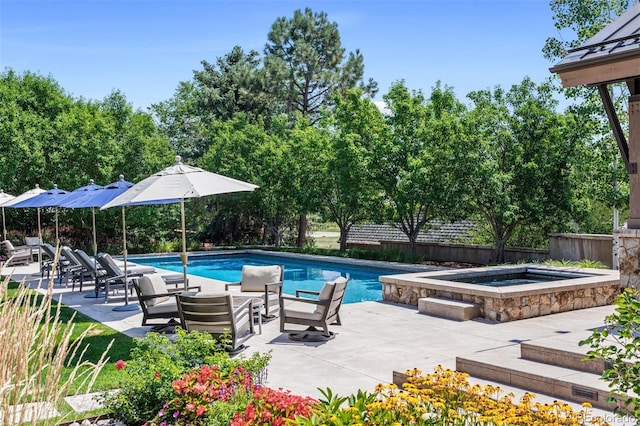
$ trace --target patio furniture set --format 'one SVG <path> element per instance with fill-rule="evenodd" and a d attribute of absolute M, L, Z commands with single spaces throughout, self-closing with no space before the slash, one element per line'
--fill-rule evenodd
<path fill-rule="evenodd" d="M 244 264 L 240 282 L 226 284 L 224 291 L 213 293 L 202 292 L 201 287 L 185 284 L 182 274 L 161 275 L 152 267 L 117 263 L 109 254 L 100 253 L 94 259 L 81 249 L 73 250 L 65 246 L 58 251 L 49 244 L 45 243 L 35 247 L 41 263 L 41 276 L 57 273 L 57 282 L 72 286 L 72 292 L 78 284 L 80 292 L 87 280 L 95 290 L 84 297 L 107 300 L 117 291 L 124 290 L 127 299 L 127 291 L 136 292 L 139 305 L 143 312 L 142 326 L 150 325 L 154 331 L 161 331 L 178 324 L 188 331 L 195 330 L 205 331 L 218 338 L 224 335 L 230 337 L 229 352 L 236 353 L 244 349 L 244 343 L 256 334 L 255 325 L 261 335 L 263 321 L 270 321 L 279 317 L 281 333 L 287 333 L 290 339 L 301 341 L 322 341 L 332 339 L 335 334 L 329 330 L 329 324 L 341 325 L 339 312 L 349 278 L 340 277 L 325 283 L 320 291 L 296 290 L 296 296 L 283 295 L 284 265 L 253 266 Z M 3 243 L 5 252 L 9 258 L 5 265 L 27 264 L 33 261 L 34 251 L 32 246 L 16 247 L 6 239 Z"/>

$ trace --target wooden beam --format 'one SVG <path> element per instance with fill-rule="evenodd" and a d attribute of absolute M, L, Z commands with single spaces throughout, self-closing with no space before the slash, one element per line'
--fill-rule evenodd
<path fill-rule="evenodd" d="M 606 84 L 598 84 L 598 90 L 601 98 L 611 127 L 627 171 L 630 174 L 637 174 L 637 163 L 630 163 L 629 158 L 629 147 L 623 132 Z"/>
<path fill-rule="evenodd" d="M 562 81 L 563 87 L 572 87 L 584 85 L 593 85 L 601 83 L 606 83 L 626 81 L 631 78 L 636 78 L 640 71 L 640 56 L 629 58 L 615 62 L 608 62 L 596 64 L 592 64 L 591 66 L 577 67 L 573 69 L 565 71 L 557 71 Z"/>

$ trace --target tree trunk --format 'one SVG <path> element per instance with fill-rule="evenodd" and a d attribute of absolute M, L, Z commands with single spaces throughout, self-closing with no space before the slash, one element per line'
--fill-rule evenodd
<path fill-rule="evenodd" d="M 306 242 L 307 222 L 307 218 L 306 214 L 301 214 L 299 218 L 297 244 L 298 247 L 304 247 L 304 246 Z"/>
<path fill-rule="evenodd" d="M 493 258 L 492 260 L 493 262 L 498 264 L 506 262 L 505 261 L 505 249 L 507 240 L 505 239 L 497 239 L 494 248 Z"/>
<path fill-rule="evenodd" d="M 411 255 L 415 255 L 416 253 L 416 247 L 417 233 L 415 234 L 411 234 L 407 237 L 409 237 L 409 250 Z"/>
<path fill-rule="evenodd" d="M 346 229 L 340 228 L 340 247 L 339 249 L 341 254 L 345 253 L 346 252 L 347 244 L 348 233 L 348 229 Z"/>

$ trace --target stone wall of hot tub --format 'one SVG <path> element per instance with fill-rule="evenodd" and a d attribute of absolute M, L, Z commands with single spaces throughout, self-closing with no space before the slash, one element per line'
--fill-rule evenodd
<path fill-rule="evenodd" d="M 381 276 L 380 280 L 383 285 L 383 300 L 391 302 L 413 305 L 417 306 L 419 298 L 435 297 L 477 304 L 480 308 L 480 316 L 487 319 L 502 322 L 510 321 L 574 310 L 611 304 L 620 290 L 619 277 L 616 270 L 594 277 L 571 280 L 503 287 L 488 287 L 472 284 L 460 283 L 429 278 L 429 275 L 442 275 L 440 272 Z M 473 268 L 476 273 L 481 268 Z"/>

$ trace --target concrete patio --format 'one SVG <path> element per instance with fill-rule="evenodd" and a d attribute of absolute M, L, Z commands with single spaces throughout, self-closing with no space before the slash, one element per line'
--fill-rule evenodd
<path fill-rule="evenodd" d="M 430 373 L 436 365 L 456 369 L 456 357 L 473 358 L 495 349 L 513 347 L 522 342 L 555 339 L 559 342 L 575 342 L 589 335 L 592 329 L 603 324 L 603 318 L 613 312 L 613 307 L 607 306 L 574 311 L 511 322 L 500 323 L 479 319 L 461 322 L 419 314 L 416 307 L 380 302 L 363 302 L 344 305 L 341 312 L 343 326 L 334 326 L 335 339 L 322 343 L 305 343 L 295 342 L 279 332 L 279 322 L 275 320 L 263 325 L 263 332 L 249 340 L 247 350 L 243 353 L 248 355 L 255 351 L 272 351 L 272 360 L 268 369 L 268 386 L 287 389 L 296 394 L 320 397 L 319 388 L 331 388 L 334 393 L 345 395 L 361 390 L 373 390 L 378 383 L 391 383 L 393 372 L 416 368 Z M 141 327 L 142 311 L 113 311 L 114 307 L 122 305 L 125 299 L 113 298 L 111 303 L 103 303 L 101 299 L 88 299 L 83 296 L 92 292 L 90 285 L 81 293 L 57 284 L 54 288 L 55 299 L 131 337 L 143 337 L 151 327 Z M 24 279 L 34 289 L 41 283 L 37 263 L 2 271 L 17 280 Z M 224 290 L 222 282 L 190 275 L 190 285 L 201 285 L 204 291 Z M 633 419 L 616 417 L 610 412 L 594 409 L 594 414 L 604 416 L 612 425 L 634 425 Z M 523 390 L 501 385 L 507 391 L 522 394 Z M 539 395 L 537 399 L 543 402 L 551 402 L 554 398 Z M 134 296 L 130 303 L 137 304 Z"/>

